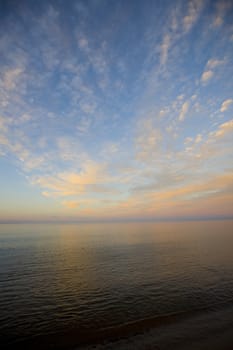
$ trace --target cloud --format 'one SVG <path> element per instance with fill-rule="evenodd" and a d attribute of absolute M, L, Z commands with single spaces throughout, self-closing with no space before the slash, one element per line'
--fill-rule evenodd
<path fill-rule="evenodd" d="M 209 174 L 208 176 L 213 176 L 212 171 L 216 172 L 220 174 L 224 168 L 226 168 L 229 161 L 228 157 L 231 152 L 231 148 L 229 144 L 233 139 L 233 121 L 231 120 L 221 124 L 213 131 L 206 135 L 203 135 L 199 133 L 193 138 L 190 137 L 186 138 L 184 142 L 185 150 L 177 152 L 173 151 L 169 160 L 162 163 L 158 162 L 158 160 L 161 154 L 155 159 L 155 165 L 154 170 L 151 166 L 151 171 L 145 170 L 144 175 L 146 179 L 146 186 L 143 180 L 140 181 L 141 185 L 135 187 L 133 191 L 145 191 L 153 193 L 153 191 L 162 190 L 167 191 L 169 187 L 179 186 L 182 188 L 198 181 L 201 183 L 202 179 Z M 219 160 L 221 160 L 223 169 L 220 166 Z M 218 164 L 219 168 L 215 168 L 215 164 Z M 206 170 L 212 168 L 211 172 Z"/>
<path fill-rule="evenodd" d="M 161 52 L 160 61 L 162 65 L 165 65 L 167 61 L 168 57 L 168 51 L 170 47 L 171 43 L 171 39 L 169 34 L 166 34 L 163 39 L 163 41 L 161 45 Z"/>
<path fill-rule="evenodd" d="M 232 172 L 226 172 L 225 174 L 217 175 L 209 175 L 192 181 L 191 183 L 177 182 L 173 188 L 158 188 L 157 186 L 153 185 L 144 192 L 142 192 L 140 188 L 138 191 L 134 191 L 130 197 L 125 201 L 120 201 L 114 208 L 110 207 L 106 210 L 111 212 L 113 210 L 118 213 L 119 216 L 128 216 L 141 217 L 141 213 L 143 212 L 144 218 L 158 218 L 170 216 L 173 217 L 183 217 L 184 215 L 199 216 L 223 214 L 232 215 L 233 176 Z M 219 204 L 221 204 L 221 210 L 219 210 Z"/>
<path fill-rule="evenodd" d="M 213 23 L 215 27 L 218 27 L 222 25 L 223 21 L 223 19 L 221 15 L 216 15 L 216 17 L 214 19 L 214 23 Z"/>
<path fill-rule="evenodd" d="M 1 132 L 5 132 L 7 131 L 9 126 L 11 123 L 12 122 L 10 118 L 6 118 L 2 115 L 0 115 L 0 130 Z"/>
<path fill-rule="evenodd" d="M 4 87 L 8 90 L 12 90 L 16 88 L 16 85 L 19 78 L 23 71 L 23 69 L 18 67 L 17 67 L 10 69 L 5 72 L 3 79 L 3 83 Z"/>
<path fill-rule="evenodd" d="M 225 59 L 221 60 L 213 58 L 211 59 L 209 59 L 206 64 L 205 69 L 201 77 L 201 80 L 204 84 L 208 82 L 214 75 L 214 70 L 218 67 L 226 63 L 226 61 Z"/>
<path fill-rule="evenodd" d="M 153 161 L 153 160 L 158 153 L 161 148 L 162 136 L 161 130 L 157 128 L 153 125 L 153 121 L 149 118 L 140 122 L 138 126 L 139 131 L 135 141 L 136 151 L 137 149 L 136 159 L 143 161 Z"/>
<path fill-rule="evenodd" d="M 79 133 L 81 134 L 85 134 L 89 131 L 91 124 L 91 119 L 86 117 L 82 117 L 79 121 L 79 122 L 76 128 Z"/>
<path fill-rule="evenodd" d="M 227 0 L 223 0 L 221 1 L 217 1 L 215 6 L 216 8 L 216 12 L 214 18 L 213 24 L 215 27 L 219 27 L 223 24 L 224 20 L 224 16 L 226 15 L 226 12 L 231 10 L 232 8 L 232 2 Z"/>
<path fill-rule="evenodd" d="M 184 120 L 189 108 L 189 102 L 187 101 L 185 102 L 184 102 L 181 108 L 181 109 L 178 119 L 179 121 L 183 121 Z"/>
<path fill-rule="evenodd" d="M 210 196 L 214 193 L 225 192 L 227 188 L 231 188 L 231 193 L 233 190 L 233 173 L 228 173 L 223 175 L 213 176 L 208 179 L 200 180 L 193 184 L 189 184 L 189 185 L 176 188 L 165 192 L 161 191 L 160 193 L 151 195 L 157 200 L 172 200 L 176 201 L 183 200 L 192 200 L 195 198 L 199 198 L 203 197 Z"/>
<path fill-rule="evenodd" d="M 55 142 L 57 147 L 56 154 L 56 158 L 73 163 L 77 163 L 85 161 L 88 157 L 86 153 L 84 152 L 80 142 L 78 139 L 71 136 L 65 135 L 57 137 L 56 136 Z"/>
<path fill-rule="evenodd" d="M 197 135 L 194 142 L 196 143 L 200 143 L 202 140 L 202 135 L 201 134 L 197 134 Z"/>
<path fill-rule="evenodd" d="M 208 61 L 206 65 L 207 68 L 212 69 L 213 69 L 221 65 L 225 64 L 225 60 L 211 59 L 209 60 Z"/>
<path fill-rule="evenodd" d="M 74 209 L 78 207 L 79 206 L 79 202 L 75 201 L 63 201 L 62 204 L 66 207 L 70 209 Z"/>
<path fill-rule="evenodd" d="M 223 170 L 221 166 L 226 167 L 229 162 L 228 158 L 231 152 L 231 146 L 233 138 L 233 119 L 219 125 L 215 130 L 210 132 L 198 142 L 196 142 L 198 135 L 194 141 L 187 149 L 187 153 L 190 158 L 192 155 L 192 159 L 194 166 L 198 166 L 204 168 L 208 166 L 211 168 L 214 167 L 214 164 L 218 164 L 218 172 L 221 172 Z M 189 166 L 191 169 L 191 164 L 187 163 L 187 167 Z"/>
<path fill-rule="evenodd" d="M 204 72 L 203 73 L 201 77 L 201 81 L 204 83 L 208 82 L 213 76 L 214 74 L 212 70 L 208 70 Z"/>
<path fill-rule="evenodd" d="M 228 121 L 224 123 L 223 123 L 218 127 L 217 131 L 210 133 L 210 136 L 217 137 L 224 137 L 230 133 L 233 137 L 233 119 Z"/>
<path fill-rule="evenodd" d="M 44 190 L 45 196 L 58 197 L 80 196 L 92 194 L 97 193 L 103 193 L 107 194 L 108 192 L 112 193 L 115 192 L 114 188 L 110 188 L 105 184 L 109 184 L 113 179 L 107 174 L 105 165 L 94 162 L 90 160 L 83 164 L 82 163 L 82 168 L 79 172 L 69 171 L 61 172 L 50 175 L 35 176 L 31 183 L 40 186 Z"/>
<path fill-rule="evenodd" d="M 227 111 L 230 106 L 233 102 L 233 99 L 228 99 L 224 101 L 221 106 L 220 111 L 220 112 L 224 112 Z"/>
<path fill-rule="evenodd" d="M 183 18 L 183 23 L 184 31 L 187 32 L 191 29 L 194 24 L 198 19 L 201 12 L 203 8 L 204 2 L 201 0 L 192 0 L 188 2 L 188 9 L 187 13 Z"/>
<path fill-rule="evenodd" d="M 186 13 L 181 15 L 179 10 L 178 12 L 176 7 L 175 7 L 168 18 L 168 23 L 169 31 L 165 33 L 162 39 L 162 42 L 159 48 L 160 54 L 160 65 L 166 65 L 168 58 L 168 54 L 171 47 L 174 46 L 181 37 L 188 34 L 197 21 L 203 9 L 204 5 L 203 0 L 189 0 L 187 3 Z"/>
<path fill-rule="evenodd" d="M 191 137 L 186 137 L 184 141 L 184 143 L 185 145 L 190 144 L 193 140 L 193 138 Z"/>

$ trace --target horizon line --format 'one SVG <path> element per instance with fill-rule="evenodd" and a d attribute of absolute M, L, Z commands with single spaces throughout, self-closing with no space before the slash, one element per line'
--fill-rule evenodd
<path fill-rule="evenodd" d="M 233 216 L 218 216 L 212 217 L 207 216 L 203 217 L 179 217 L 157 218 L 127 218 L 94 219 L 95 218 L 87 219 L 55 219 L 57 218 L 49 219 L 40 219 L 42 220 L 34 219 L 25 219 L 27 220 L 19 219 L 8 220 L 6 219 L 0 220 L 0 224 L 70 224 L 93 223 L 116 223 L 139 222 L 169 222 L 192 221 L 206 221 L 229 220 L 233 220 Z"/>

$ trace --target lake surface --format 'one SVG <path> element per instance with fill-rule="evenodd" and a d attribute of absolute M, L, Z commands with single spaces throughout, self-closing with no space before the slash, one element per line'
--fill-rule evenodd
<path fill-rule="evenodd" d="M 38 341 L 46 347 L 50 335 L 63 335 L 76 332 L 96 332 L 101 329 L 118 327 L 123 325 L 153 318 L 163 319 L 166 315 L 193 314 L 198 310 L 202 310 L 206 313 L 214 309 L 229 309 L 233 304 L 233 221 L 217 221 L 150 223 L 54 224 L 0 224 L 0 340 L 2 345 Z"/>

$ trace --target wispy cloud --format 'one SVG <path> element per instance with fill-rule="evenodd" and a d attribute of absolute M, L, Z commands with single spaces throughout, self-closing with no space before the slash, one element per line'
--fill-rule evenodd
<path fill-rule="evenodd" d="M 233 102 L 233 99 L 228 99 L 224 101 L 221 106 L 220 111 L 220 112 L 224 112 L 227 111 L 230 106 Z"/>
<path fill-rule="evenodd" d="M 214 75 L 214 72 L 212 70 L 208 70 L 204 72 L 203 73 L 201 77 L 201 81 L 204 83 L 208 82 Z"/>
<path fill-rule="evenodd" d="M 188 2 L 188 9 L 187 13 L 183 18 L 183 23 L 184 31 L 187 32 L 191 29 L 194 24 L 198 19 L 198 17 L 199 17 L 204 5 L 204 1 L 200 0 L 192 0 Z"/>
<path fill-rule="evenodd" d="M 104 171 L 104 167 L 98 164 L 89 161 L 81 167 L 83 168 L 78 172 L 71 171 L 67 171 L 62 173 L 58 173 L 51 176 L 40 176 L 35 178 L 33 182 L 43 188 L 52 192 L 52 195 L 58 196 L 62 196 L 79 195 L 80 193 L 84 193 L 87 189 L 91 187 L 91 190 L 95 192 L 95 189 L 98 193 L 98 184 L 102 189 L 102 184 L 107 183 L 107 176 Z"/>
<path fill-rule="evenodd" d="M 212 136 L 217 137 L 223 137 L 227 135 L 228 134 L 233 134 L 233 119 L 227 122 L 220 124 L 218 128 L 215 132 L 211 132 L 210 134 L 211 138 Z"/>
<path fill-rule="evenodd" d="M 185 102 L 184 102 L 181 108 L 181 109 L 178 119 L 180 120 L 178 121 L 182 121 L 184 120 L 189 108 L 189 102 L 187 101 Z"/>
<path fill-rule="evenodd" d="M 218 27 L 222 25 L 224 21 L 224 18 L 227 12 L 228 11 L 232 10 L 232 2 L 228 0 L 224 0 L 226 1 L 217 1 L 215 5 L 216 10 L 214 18 L 213 25 L 216 27 Z"/>
<path fill-rule="evenodd" d="M 211 59 L 207 61 L 206 67 L 209 69 L 213 69 L 224 64 L 225 64 L 225 60 L 223 59 L 224 60 L 215 59 Z"/>
<path fill-rule="evenodd" d="M 206 64 L 205 69 L 201 77 L 201 79 L 202 83 L 206 84 L 209 80 L 213 78 L 216 70 L 216 68 L 221 67 L 221 66 L 226 64 L 226 59 L 220 59 L 212 58 L 208 60 Z"/>
<path fill-rule="evenodd" d="M 168 18 L 168 25 L 169 31 L 166 32 L 162 38 L 162 42 L 160 46 L 160 63 L 164 66 L 167 62 L 170 48 L 176 44 L 178 40 L 180 40 L 183 36 L 188 34 L 196 23 L 204 7 L 204 2 L 201 0 L 190 0 L 186 2 L 185 11 L 179 11 L 179 5 L 177 4 L 175 8 L 171 11 L 171 14 Z"/>
<path fill-rule="evenodd" d="M 80 204 L 76 201 L 65 201 L 64 200 L 63 205 L 70 209 L 73 209 L 78 207 L 79 205 Z"/>
<path fill-rule="evenodd" d="M 153 161 L 152 159 L 157 155 L 161 147 L 162 135 L 161 131 L 153 125 L 153 121 L 151 119 L 147 119 L 141 122 L 140 121 L 139 132 L 135 140 L 136 144 L 137 154 L 137 159 L 144 161 Z"/>
<path fill-rule="evenodd" d="M 3 82 L 4 87 L 8 90 L 12 90 L 12 89 L 16 88 L 16 83 L 20 76 L 23 71 L 23 69 L 21 68 L 14 68 L 7 70 L 4 75 Z"/>
<path fill-rule="evenodd" d="M 166 64 L 168 57 L 168 53 L 171 43 L 171 39 L 169 34 L 166 34 L 163 39 L 163 41 L 161 45 L 161 64 L 164 65 Z"/>

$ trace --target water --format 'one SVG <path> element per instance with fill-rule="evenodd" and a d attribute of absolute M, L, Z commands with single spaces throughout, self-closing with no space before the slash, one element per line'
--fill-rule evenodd
<path fill-rule="evenodd" d="M 81 331 L 95 332 L 107 327 L 116 327 L 143 319 L 162 317 L 168 314 L 191 313 L 202 308 L 206 312 L 215 308 L 230 308 L 233 304 L 233 222 L 228 220 L 207 222 L 145 223 L 63 224 L 58 225 L 52 224 L 14 224 L 0 225 L 0 336 L 1 344 L 10 344 L 28 340 L 39 339 L 43 345 L 50 334 L 62 335 Z"/>

